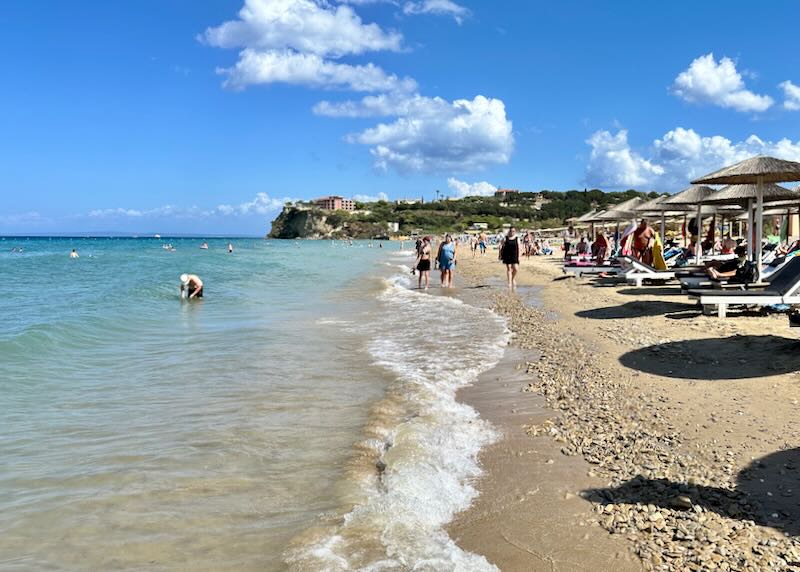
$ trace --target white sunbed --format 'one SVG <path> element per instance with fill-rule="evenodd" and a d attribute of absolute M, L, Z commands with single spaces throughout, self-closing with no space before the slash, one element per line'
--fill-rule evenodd
<path fill-rule="evenodd" d="M 645 280 L 654 281 L 661 281 L 670 280 L 675 278 L 675 271 L 669 270 L 659 270 L 634 258 L 627 256 L 619 257 L 619 259 L 623 274 L 627 282 L 633 283 L 640 288 Z"/>
<path fill-rule="evenodd" d="M 728 307 L 732 305 L 745 305 L 768 306 L 779 304 L 800 304 L 800 257 L 793 257 L 785 267 L 763 288 L 743 291 L 737 290 L 689 290 L 689 296 L 694 299 L 698 299 L 703 308 L 716 306 L 719 318 L 725 318 Z"/>
<path fill-rule="evenodd" d="M 586 265 L 567 265 L 565 264 L 562 269 L 564 274 L 572 275 L 579 278 L 584 275 L 592 275 L 606 273 L 610 275 L 616 275 L 621 272 L 621 268 L 615 265 L 607 264 L 600 265 L 596 264 Z"/>

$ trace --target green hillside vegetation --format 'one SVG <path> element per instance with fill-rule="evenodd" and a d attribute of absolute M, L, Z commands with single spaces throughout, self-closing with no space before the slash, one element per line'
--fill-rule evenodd
<path fill-rule="evenodd" d="M 646 199 L 657 197 L 656 193 L 643 193 L 632 190 L 608 193 L 596 189 L 592 190 L 562 192 L 546 191 L 539 193 L 524 192 L 511 194 L 503 198 L 491 197 L 468 197 L 458 200 L 443 200 L 425 203 L 405 204 L 384 201 L 365 203 L 356 202 L 356 212 L 321 210 L 310 204 L 286 207 L 273 222 L 271 236 L 277 238 L 294 238 L 335 237 L 370 238 L 387 235 L 388 223 L 399 223 L 399 232 L 406 235 L 418 230 L 428 233 L 461 232 L 475 223 L 486 223 L 490 231 L 500 230 L 504 224 L 516 224 L 523 229 L 540 229 L 564 226 L 566 219 L 581 215 L 595 208 L 601 209 L 635 197 Z"/>
<path fill-rule="evenodd" d="M 657 197 L 657 193 L 644 193 L 633 190 L 609 193 L 596 190 L 558 192 L 546 191 L 541 193 L 520 192 L 502 199 L 493 197 L 468 197 L 455 201 L 442 200 L 423 204 L 396 204 L 383 201 L 371 203 L 356 203 L 357 213 L 351 214 L 340 211 L 335 212 L 341 222 L 356 221 L 380 224 L 398 221 L 401 233 L 408 233 L 416 229 L 423 229 L 428 232 L 462 231 L 474 223 L 485 222 L 490 229 L 500 229 L 504 223 L 512 223 L 529 228 L 549 228 L 563 226 L 568 218 L 581 215 L 595 208 L 603 208 L 636 197 L 647 199 Z M 543 198 L 546 202 L 537 209 L 534 205 L 539 204 Z M 369 214 L 361 214 L 357 211 L 369 211 Z"/>

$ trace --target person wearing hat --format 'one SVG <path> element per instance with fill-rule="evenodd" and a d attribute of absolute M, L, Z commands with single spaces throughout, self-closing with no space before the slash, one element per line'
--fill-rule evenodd
<path fill-rule="evenodd" d="M 185 291 L 187 299 L 202 298 L 203 296 L 203 282 L 197 275 L 184 273 L 180 277 L 181 284 L 180 288 L 181 294 L 182 299 Z"/>

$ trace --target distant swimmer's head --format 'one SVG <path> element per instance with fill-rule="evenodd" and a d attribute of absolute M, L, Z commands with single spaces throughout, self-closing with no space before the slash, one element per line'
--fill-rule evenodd
<path fill-rule="evenodd" d="M 185 273 L 180 276 L 180 280 L 182 284 L 187 285 L 188 285 L 189 281 L 189 277 L 188 274 Z"/>

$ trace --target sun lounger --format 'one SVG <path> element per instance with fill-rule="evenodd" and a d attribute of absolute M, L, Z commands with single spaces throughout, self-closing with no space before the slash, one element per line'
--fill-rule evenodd
<path fill-rule="evenodd" d="M 752 289 L 743 291 L 735 290 L 689 290 L 689 296 L 698 299 L 703 308 L 717 305 L 719 318 L 724 318 L 728 307 L 732 305 L 746 305 L 769 306 L 779 304 L 800 304 L 800 258 L 795 257 L 788 262 L 781 272 L 771 277 L 771 281 L 762 289 Z"/>
<path fill-rule="evenodd" d="M 767 266 L 762 270 L 760 282 L 754 283 L 743 283 L 731 282 L 726 280 L 720 281 L 711 280 L 706 273 L 700 273 L 687 276 L 678 275 L 681 285 L 682 291 L 716 288 L 745 290 L 753 288 L 763 288 L 774 280 L 787 266 L 790 259 L 787 259 L 775 267 Z"/>
<path fill-rule="evenodd" d="M 675 278 L 675 272 L 671 270 L 662 271 L 655 268 L 629 256 L 624 256 L 619 259 L 623 274 L 627 282 L 633 283 L 640 288 L 645 280 L 658 281 L 670 280 Z"/>
<path fill-rule="evenodd" d="M 599 265 L 595 263 L 572 263 L 563 265 L 563 272 L 566 274 L 571 274 L 578 278 L 584 275 L 590 275 L 606 273 L 609 274 L 614 275 L 618 274 L 621 270 L 619 266 L 611 264 L 605 264 Z"/>

